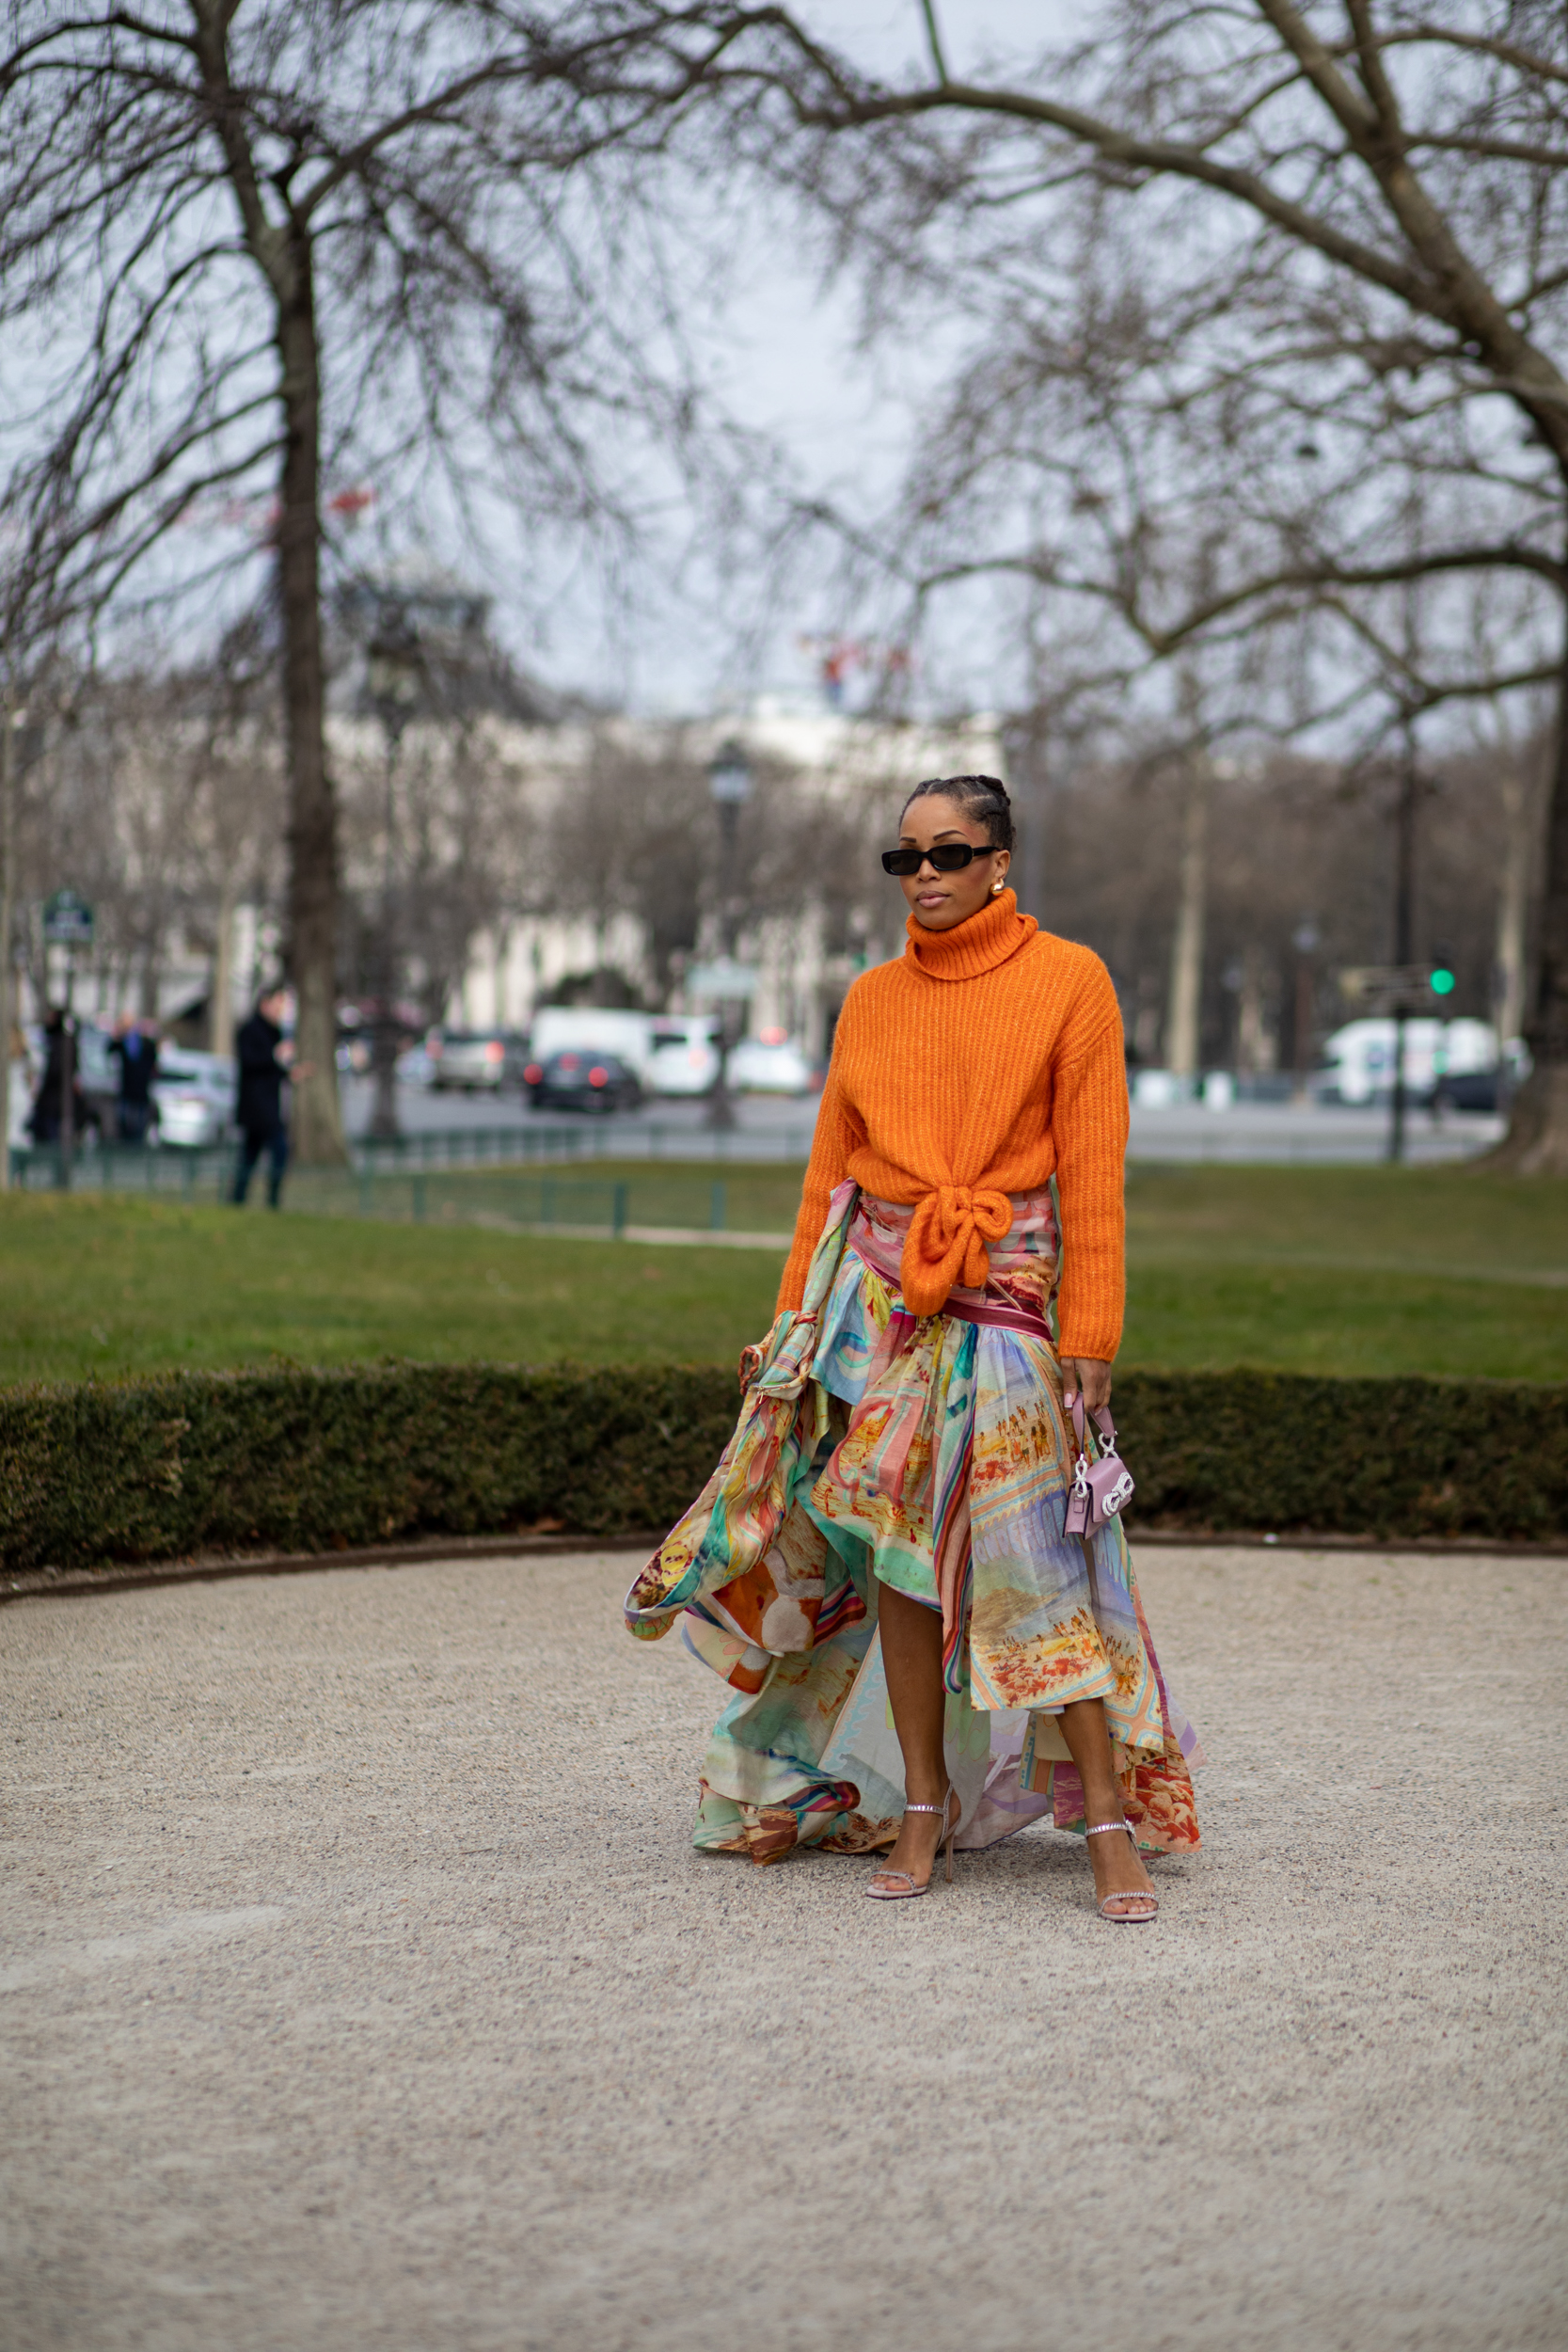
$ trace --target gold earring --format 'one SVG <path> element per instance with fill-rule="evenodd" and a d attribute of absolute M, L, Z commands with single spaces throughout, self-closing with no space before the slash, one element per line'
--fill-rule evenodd
<path fill-rule="evenodd" d="M 997 895 L 1001 893 L 1005 886 L 1004 881 L 999 879 L 991 885 L 992 895 Z"/>

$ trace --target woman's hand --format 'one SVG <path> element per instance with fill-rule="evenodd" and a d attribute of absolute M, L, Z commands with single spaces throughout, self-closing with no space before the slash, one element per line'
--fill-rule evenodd
<path fill-rule="evenodd" d="M 1086 1410 L 1091 1413 L 1109 1406 L 1112 1389 L 1112 1364 L 1108 1361 L 1091 1359 L 1063 1359 L 1062 1365 L 1064 1387 L 1064 1401 L 1069 1409 L 1078 1392 L 1082 1391 Z"/>

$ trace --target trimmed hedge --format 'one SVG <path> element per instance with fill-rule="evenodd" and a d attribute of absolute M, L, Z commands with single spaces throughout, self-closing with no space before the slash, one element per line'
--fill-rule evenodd
<path fill-rule="evenodd" d="M 733 1425 L 737 1399 L 734 1375 L 710 1369 L 531 1371 L 506 1367 L 404 1365 L 346 1370 L 175 1375 L 126 1382 L 0 1391 L 0 1562 L 13 1569 L 177 1557 L 198 1551 L 322 1550 L 436 1534 L 499 1534 L 549 1518 L 590 1534 L 672 1524 L 704 1484 Z"/>
<path fill-rule="evenodd" d="M 1170 1529 L 1545 1541 L 1568 1534 L 1568 1386 L 1411 1378 L 1344 1379 L 1241 1370 L 1185 1374 L 1129 1373 L 1115 1383 L 1118 1438 L 1138 1483 L 1132 1522 Z"/>
<path fill-rule="evenodd" d="M 501 1534 L 550 1521 L 589 1535 L 669 1526 L 700 1489 L 732 1429 L 737 1400 L 733 1375 L 720 1368 L 533 1371 L 498 1366 L 392 1365 L 351 1370 L 204 1374 L 0 1392 L 0 1564 L 14 1571 L 267 1549 L 309 1552 L 422 1535 Z M 1248 1372 L 1122 1375 L 1116 1388 L 1123 1449 L 1139 1483 L 1133 1523 L 1173 1530 L 1544 1540 L 1568 1532 L 1568 1388 L 1415 1379 L 1340 1380 Z"/>

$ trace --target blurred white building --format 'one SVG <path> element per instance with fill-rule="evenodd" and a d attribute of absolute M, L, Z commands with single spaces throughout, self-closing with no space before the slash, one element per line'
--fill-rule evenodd
<path fill-rule="evenodd" d="M 1001 725 L 987 716 L 948 724 L 863 719 L 775 697 L 761 697 L 750 706 L 679 724 L 629 720 L 504 729 L 497 742 L 526 780 L 522 796 L 541 823 L 577 788 L 606 726 L 629 751 L 652 757 L 677 739 L 682 755 L 705 764 L 723 743 L 737 742 L 752 762 L 786 773 L 808 821 L 814 807 L 863 818 L 853 829 L 863 842 L 863 866 L 847 922 L 832 923 L 821 900 L 804 888 L 795 912 L 739 921 L 736 953 L 760 975 L 748 1023 L 752 1032 L 780 1030 L 816 1056 L 824 1051 L 844 995 L 857 972 L 903 949 L 905 907 L 901 893 L 879 870 L 875 851 L 893 843 L 888 814 L 913 784 L 930 775 L 1002 771 Z M 612 967 L 652 989 L 654 978 L 641 925 L 627 913 L 598 923 L 524 905 L 499 926 L 477 933 L 467 968 L 446 1009 L 453 1025 L 526 1028 L 535 1006 L 569 976 Z M 712 917 L 695 950 L 699 958 L 718 951 L 718 921 Z M 678 984 L 665 1009 L 676 1012 L 703 1009 Z"/>
<path fill-rule="evenodd" d="M 365 700 L 346 691 L 327 718 L 328 758 L 338 783 L 345 945 L 356 921 L 373 924 L 383 887 L 388 755 L 394 768 L 399 887 L 448 907 L 438 960 L 407 935 L 401 946 L 410 993 L 455 1026 L 527 1029 L 535 1007 L 564 982 L 624 976 L 652 1010 L 704 1011 L 683 987 L 684 967 L 714 956 L 724 943 L 711 902 L 720 822 L 702 773 L 722 743 L 737 742 L 766 787 L 778 833 L 790 834 L 793 882 L 760 917 L 737 897 L 736 952 L 760 975 L 748 1027 L 784 1032 L 814 1057 L 824 1052 L 839 1005 L 856 972 L 902 949 L 904 899 L 876 862 L 909 787 L 931 774 L 1002 771 L 1001 726 L 987 717 L 944 724 L 857 717 L 824 707 L 817 696 L 771 697 L 681 722 L 483 706 L 441 721 L 413 715 L 392 743 Z M 78 960 L 71 993 L 77 1013 L 107 1025 L 122 1014 L 150 1012 L 191 1044 L 227 1051 L 259 988 L 279 974 L 284 810 L 281 746 L 268 728 L 254 746 L 255 789 L 234 788 L 199 833 L 189 816 L 190 792 L 166 734 L 120 759 L 102 819 L 125 834 L 104 848 L 105 874 L 121 878 L 132 912 L 101 904 L 99 949 Z M 578 801 L 613 828 L 616 758 L 634 775 L 678 764 L 687 785 L 674 827 L 707 879 L 696 937 L 660 965 L 635 913 L 601 893 L 593 918 L 555 903 L 548 849 Z M 23 979 L 17 1015 L 37 1022 L 40 991 Z M 64 961 L 46 958 L 50 1001 L 65 996 Z M 163 866 L 143 872 L 142 834 L 162 846 Z M 585 867 L 601 862 L 592 824 L 580 849 Z M 194 774 L 201 747 L 193 728 L 182 755 Z M 812 830 L 816 813 L 824 818 L 819 857 Z M 245 851 L 230 850 L 220 818 Z"/>

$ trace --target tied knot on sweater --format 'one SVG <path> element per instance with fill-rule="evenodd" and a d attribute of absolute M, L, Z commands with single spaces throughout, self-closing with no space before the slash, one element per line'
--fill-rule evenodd
<path fill-rule="evenodd" d="M 916 1206 L 906 1239 L 900 1270 L 905 1305 L 918 1317 L 941 1312 L 953 1286 L 982 1290 L 990 1275 L 987 1242 L 1003 1240 L 1011 1229 L 1013 1211 L 1007 1195 L 993 1189 L 955 1184 L 938 1186 Z"/>

